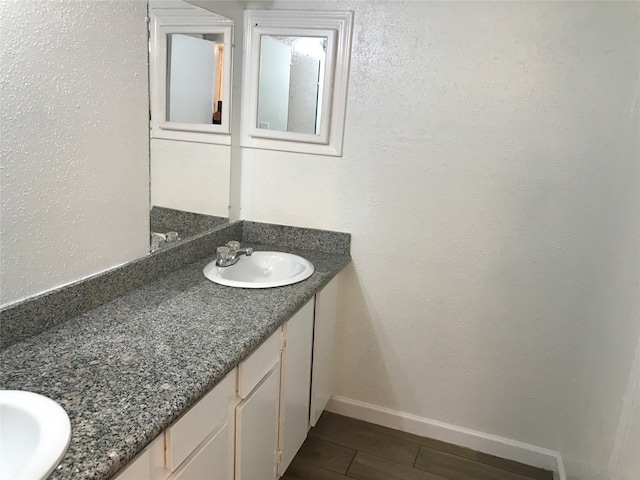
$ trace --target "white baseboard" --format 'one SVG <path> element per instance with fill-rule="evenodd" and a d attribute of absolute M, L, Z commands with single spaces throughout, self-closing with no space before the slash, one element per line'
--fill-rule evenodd
<path fill-rule="evenodd" d="M 555 480 L 566 480 L 561 455 L 557 452 L 505 438 L 394 410 L 338 396 L 332 396 L 327 406 L 328 411 L 394 429 L 466 447 L 484 453 L 544 469 L 553 471 Z"/>

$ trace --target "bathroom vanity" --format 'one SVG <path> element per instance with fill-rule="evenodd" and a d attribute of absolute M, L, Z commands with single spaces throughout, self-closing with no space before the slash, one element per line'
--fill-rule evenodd
<path fill-rule="evenodd" d="M 212 478 L 245 480 L 275 478 L 284 471 L 330 396 L 333 330 L 341 270 L 350 262 L 347 233 L 334 242 L 330 232 L 239 222 L 158 252 L 127 266 L 35 300 L 2 312 L 5 332 L 15 323 L 18 337 L 30 317 L 68 309 L 67 302 L 94 307 L 38 333 L 20 338 L 0 352 L 2 388 L 34 391 L 53 399 L 66 410 L 71 421 L 71 442 L 65 456 L 50 478 L 55 479 L 178 479 L 203 478 L 202 471 L 215 472 Z M 316 271 L 304 282 L 271 289 L 241 289 L 216 284 L 203 277 L 202 268 L 213 259 L 216 246 L 235 239 L 256 249 L 292 252 L 310 260 Z M 137 286 L 125 293 L 122 284 Z"/>
<path fill-rule="evenodd" d="M 247 480 L 277 478 L 283 474 L 307 436 L 308 429 L 314 425 L 325 406 L 331 393 L 332 358 L 339 276 L 333 279 L 209 392 L 137 456 L 116 479 L 121 480 L 155 480 L 160 479 L 201 480 L 205 478 L 225 480 Z"/>

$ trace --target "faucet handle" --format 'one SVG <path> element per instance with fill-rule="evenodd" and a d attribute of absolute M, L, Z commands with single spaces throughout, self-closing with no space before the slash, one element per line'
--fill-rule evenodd
<path fill-rule="evenodd" d="M 236 241 L 230 241 L 225 245 L 232 251 L 230 252 L 234 252 L 240 249 L 241 246 L 240 242 Z"/>
<path fill-rule="evenodd" d="M 151 240 L 150 244 L 151 252 L 154 252 L 167 244 L 167 236 L 164 234 L 155 232 L 151 232 Z"/>
<path fill-rule="evenodd" d="M 229 261 L 233 258 L 233 253 L 229 247 L 227 246 L 219 246 L 221 247 L 217 247 L 216 252 L 217 262 L 219 265 Z"/>

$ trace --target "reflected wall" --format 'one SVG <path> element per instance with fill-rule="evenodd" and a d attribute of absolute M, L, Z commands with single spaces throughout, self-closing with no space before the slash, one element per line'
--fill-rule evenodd
<path fill-rule="evenodd" d="M 150 0 L 150 10 L 152 35 L 150 41 L 151 122 L 150 159 L 151 181 L 151 207 L 220 218 L 229 218 L 230 140 L 228 115 L 230 92 L 230 67 L 231 63 L 230 34 L 233 23 L 226 18 L 185 2 L 177 0 L 170 3 Z M 175 226 L 181 236 L 190 228 Z"/>
<path fill-rule="evenodd" d="M 99 2 L 78 0 L 73 2 L 0 2 L 0 45 L 2 59 L 0 101 L 2 106 L 0 159 L 2 172 L 0 179 L 0 304 L 4 305 L 72 282 L 146 255 L 149 247 L 149 100 L 147 62 L 148 54 L 147 9 L 144 1 Z"/>

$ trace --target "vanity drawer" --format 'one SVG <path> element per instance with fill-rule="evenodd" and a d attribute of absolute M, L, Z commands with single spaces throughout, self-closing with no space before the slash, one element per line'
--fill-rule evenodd
<path fill-rule="evenodd" d="M 183 416 L 166 431 L 166 467 L 171 472 L 175 471 L 180 465 L 214 430 L 227 421 L 230 407 L 235 398 L 236 390 L 236 372 L 232 371 L 210 392 L 206 395 Z"/>
<path fill-rule="evenodd" d="M 245 399 L 256 386 L 273 367 L 279 360 L 280 356 L 281 336 L 281 328 L 278 328 L 263 344 L 238 366 L 238 395 L 241 399 Z"/>

